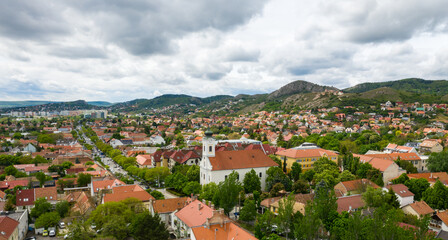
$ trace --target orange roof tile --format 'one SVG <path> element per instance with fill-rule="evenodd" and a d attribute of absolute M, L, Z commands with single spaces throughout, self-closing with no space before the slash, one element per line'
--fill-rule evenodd
<path fill-rule="evenodd" d="M 183 197 L 181 198 L 176 198 L 159 200 L 155 200 L 153 204 L 154 211 L 158 213 L 169 213 L 182 208 L 189 202 L 191 201 L 191 199 L 187 197 Z"/>
<path fill-rule="evenodd" d="M 9 239 L 13 233 L 16 228 L 18 227 L 19 223 L 19 222 L 9 217 L 5 216 L 0 216 L 0 231 L 1 233 L 0 238 Z"/>
<path fill-rule="evenodd" d="M 57 199 L 57 191 L 56 187 L 48 187 L 44 188 L 38 188 L 34 189 L 35 191 L 35 196 L 36 200 L 40 198 L 44 198 L 48 200 L 49 201 L 56 201 Z"/>
<path fill-rule="evenodd" d="M 211 225 L 208 227 L 196 227 L 192 229 L 194 235 L 196 240 L 207 240 L 211 239 L 222 240 L 256 240 L 256 238 L 245 230 L 232 222 L 229 222 L 222 225 L 219 224 Z"/>
<path fill-rule="evenodd" d="M 211 218 L 213 215 L 213 209 L 209 207 L 201 202 L 197 200 L 195 200 L 186 206 L 176 213 L 175 214 L 177 217 L 189 227 L 191 228 L 193 227 L 200 226 L 206 222 L 207 218 Z"/>
<path fill-rule="evenodd" d="M 135 198 L 143 202 L 146 202 L 152 199 L 156 199 L 155 198 L 145 191 L 137 191 L 135 192 L 125 192 L 115 193 L 105 194 L 104 198 L 104 202 L 117 202 L 130 198 Z"/>
<path fill-rule="evenodd" d="M 284 150 L 276 152 L 276 155 L 284 156 L 292 158 L 318 158 L 326 156 L 324 155 L 331 156 L 338 156 L 338 154 L 332 151 L 320 148 L 312 149 L 296 149 L 293 148 Z"/>
<path fill-rule="evenodd" d="M 209 157 L 210 162 L 212 166 L 212 171 L 251 168 L 267 167 L 278 166 L 278 164 L 274 162 L 271 158 L 266 155 L 260 150 L 242 150 L 238 151 L 226 151 L 216 152 L 214 157 Z"/>
<path fill-rule="evenodd" d="M 425 215 L 434 213 L 434 211 L 426 202 L 422 200 L 423 201 L 415 202 L 409 205 L 412 209 L 420 215 Z"/>

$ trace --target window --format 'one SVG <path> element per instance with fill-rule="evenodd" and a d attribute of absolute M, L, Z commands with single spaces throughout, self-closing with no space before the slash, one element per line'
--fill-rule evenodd
<path fill-rule="evenodd" d="M 209 152 L 212 152 L 212 146 L 209 146 Z"/>
<path fill-rule="evenodd" d="M 227 179 L 227 175 L 225 175 L 225 179 Z"/>
<path fill-rule="evenodd" d="M 262 176 L 262 172 L 260 172 L 259 175 L 260 179 Z"/>

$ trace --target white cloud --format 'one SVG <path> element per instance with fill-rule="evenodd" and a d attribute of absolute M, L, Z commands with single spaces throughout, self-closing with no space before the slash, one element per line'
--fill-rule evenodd
<path fill-rule="evenodd" d="M 0 3 L 0 79 L 2 100 L 105 100 L 114 102 L 143 98 L 149 98 L 169 93 L 188 94 L 201 97 L 220 94 L 258 93 L 269 92 L 297 79 L 343 88 L 367 81 L 383 81 L 411 77 L 419 77 L 429 79 L 446 79 L 448 66 L 447 62 L 448 21 L 444 10 L 448 8 L 448 2 L 441 0 L 418 1 L 414 0 L 343 1 L 307 0 L 300 1 L 272 0 L 267 2 L 253 1 L 122 1 L 88 1 L 65 2 L 25 1 Z M 9 12 L 21 13 L 13 16 Z"/>

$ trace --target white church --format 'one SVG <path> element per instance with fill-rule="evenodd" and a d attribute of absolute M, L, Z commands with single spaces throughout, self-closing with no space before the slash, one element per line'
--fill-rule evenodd
<path fill-rule="evenodd" d="M 243 181 L 245 174 L 253 169 L 254 169 L 257 174 L 260 178 L 262 190 L 265 190 L 266 176 L 266 171 L 273 166 L 278 166 L 278 164 L 272 160 L 269 156 L 265 155 L 263 151 L 259 149 L 255 150 L 223 151 L 215 152 L 217 141 L 213 139 L 211 131 L 206 131 L 203 140 L 203 150 L 202 159 L 200 165 L 200 182 L 202 186 L 211 182 L 218 184 L 223 181 L 234 171 L 239 172 L 239 180 Z"/>

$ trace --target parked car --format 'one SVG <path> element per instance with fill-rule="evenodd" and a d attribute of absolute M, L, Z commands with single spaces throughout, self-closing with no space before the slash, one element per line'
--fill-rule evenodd
<path fill-rule="evenodd" d="M 36 237 L 32 236 L 33 237 L 29 237 L 24 240 L 36 240 Z"/>
<path fill-rule="evenodd" d="M 44 230 L 42 234 L 42 236 L 48 236 L 48 231 L 46 230 Z"/>
<path fill-rule="evenodd" d="M 56 235 L 56 231 L 54 230 L 50 230 L 49 233 L 50 238 L 51 237 L 55 237 Z"/>
<path fill-rule="evenodd" d="M 65 228 L 65 223 L 64 222 L 60 222 L 59 225 L 60 228 L 63 229 Z"/>

